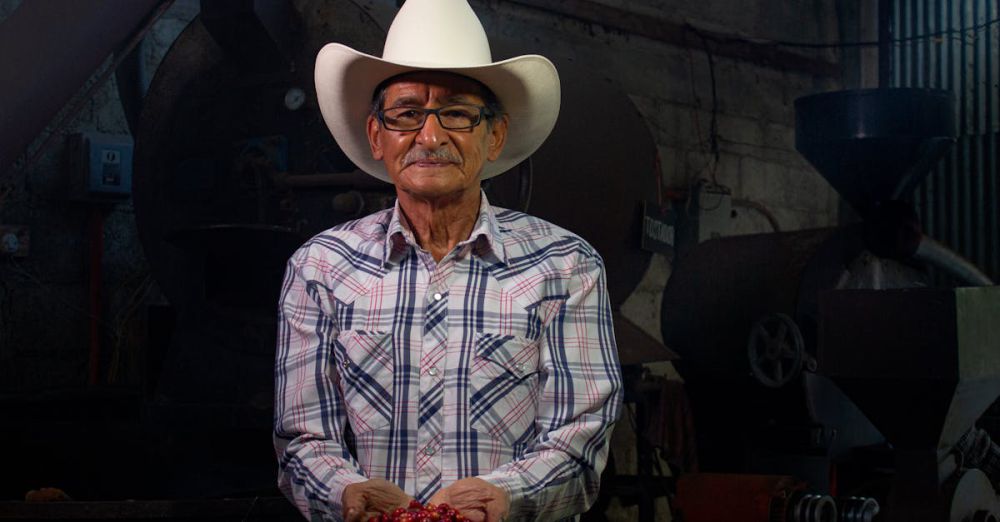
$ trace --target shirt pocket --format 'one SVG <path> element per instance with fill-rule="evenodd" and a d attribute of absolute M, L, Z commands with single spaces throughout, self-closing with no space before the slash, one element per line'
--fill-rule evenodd
<path fill-rule="evenodd" d="M 534 423 L 536 415 L 540 376 L 538 368 L 539 353 L 538 342 L 515 336 L 479 332 L 475 338 L 475 354 L 470 374 L 471 391 L 470 398 L 470 421 L 473 429 L 485 433 L 509 446 L 523 445 L 528 437 L 534 435 Z"/>
<path fill-rule="evenodd" d="M 393 346 L 391 333 L 372 331 L 344 331 L 338 335 L 334 352 L 340 390 L 344 399 L 349 421 L 355 434 L 360 435 L 389 425 L 392 417 L 393 401 L 392 386 L 394 369 Z"/>

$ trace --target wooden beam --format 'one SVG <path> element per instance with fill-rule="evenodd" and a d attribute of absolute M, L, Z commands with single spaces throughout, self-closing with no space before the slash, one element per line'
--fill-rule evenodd
<path fill-rule="evenodd" d="M 749 42 L 741 37 L 697 28 L 693 26 L 601 4 L 587 0 L 505 0 L 509 3 L 525 6 L 583 22 L 603 26 L 609 29 L 645 37 L 679 47 L 707 50 L 718 56 L 723 56 L 749 62 L 763 66 L 827 77 L 839 77 L 841 73 L 840 65 L 824 59 L 810 57 L 786 50 L 775 44 Z M 489 0 L 478 0 L 485 4 Z"/>

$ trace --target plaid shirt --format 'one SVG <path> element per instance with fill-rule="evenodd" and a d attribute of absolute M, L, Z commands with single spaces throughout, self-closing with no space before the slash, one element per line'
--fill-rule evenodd
<path fill-rule="evenodd" d="M 522 213 L 491 207 L 483 194 L 479 215 L 470 237 L 438 262 L 418 246 L 401 220 L 398 206 L 333 228 L 309 240 L 289 261 L 282 291 L 276 364 L 275 446 L 279 462 L 279 486 L 308 518 L 341 518 L 343 488 L 368 478 L 384 478 L 397 484 L 408 494 L 425 503 L 436 491 L 463 477 L 477 476 L 507 490 L 511 500 L 510 520 L 557 520 L 583 512 L 594 502 L 607 456 L 610 433 L 621 407 L 621 378 L 601 257 L 584 240 L 568 231 Z M 349 426 L 355 451 L 344 434 Z"/>

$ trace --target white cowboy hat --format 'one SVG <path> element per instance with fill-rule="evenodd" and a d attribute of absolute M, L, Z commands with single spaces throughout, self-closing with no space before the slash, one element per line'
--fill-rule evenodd
<path fill-rule="evenodd" d="M 318 53 L 315 69 L 316 91 L 321 112 L 327 125 L 340 147 L 352 162 L 370 175 L 391 183 L 383 162 L 372 159 L 366 131 L 366 121 L 369 114 L 374 90 L 383 81 L 398 74 L 418 70 L 430 70 L 452 72 L 474 79 L 485 85 L 496 95 L 509 117 L 508 136 L 500 157 L 484 166 L 480 179 L 486 179 L 504 172 L 528 157 L 542 144 L 554 126 L 560 107 L 560 85 L 557 71 L 549 60 L 540 55 L 525 55 L 493 63 L 488 41 L 483 27 L 466 0 L 408 0 L 399 11 L 388 32 L 381 59 L 336 43 L 327 44 Z"/>

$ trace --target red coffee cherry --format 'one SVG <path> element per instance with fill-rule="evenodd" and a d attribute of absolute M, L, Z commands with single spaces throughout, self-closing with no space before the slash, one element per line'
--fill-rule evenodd
<path fill-rule="evenodd" d="M 445 503 L 436 506 L 432 504 L 424 505 L 416 500 L 411 500 L 407 508 L 400 507 L 389 513 L 383 513 L 377 517 L 371 517 L 368 522 L 467 522 L 468 519 L 462 515 Z"/>

